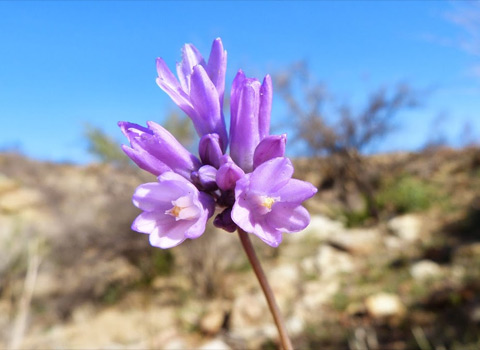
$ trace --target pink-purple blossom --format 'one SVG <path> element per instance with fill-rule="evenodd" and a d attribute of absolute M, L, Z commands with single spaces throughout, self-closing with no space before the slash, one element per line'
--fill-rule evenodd
<path fill-rule="evenodd" d="M 215 39 L 207 63 L 199 52 L 192 44 L 185 45 L 182 51 L 182 61 L 177 64 L 177 79 L 161 58 L 157 59 L 158 84 L 191 119 L 200 137 L 198 148 L 199 158 L 186 149 L 164 128 L 153 122 L 148 122 L 146 127 L 126 122 L 118 123 L 130 144 L 122 146 L 123 151 L 141 168 L 157 176 L 159 181 L 140 185 L 133 194 L 133 204 L 143 211 L 133 223 L 132 229 L 150 235 L 150 244 L 162 248 L 174 247 L 188 238 L 193 239 L 203 234 L 207 220 L 217 212 L 213 222 L 216 226 L 230 232 L 240 229 L 257 236 L 267 244 L 277 247 L 282 240 L 283 233 L 299 232 L 309 224 L 310 218 L 302 203 L 316 193 L 317 189 L 310 183 L 293 179 L 293 163 L 285 157 L 286 135 L 270 135 L 270 120 L 272 104 L 272 80 L 268 74 L 261 83 L 257 79 L 249 78 L 240 70 L 234 79 L 231 89 L 231 112 L 230 135 L 227 135 L 223 113 L 223 99 L 225 88 L 226 54 L 220 39 Z"/>
<path fill-rule="evenodd" d="M 282 233 L 289 233 L 301 231 L 309 224 L 310 218 L 308 211 L 300 203 L 312 197 L 318 190 L 310 183 L 292 178 L 294 167 L 288 158 L 279 157 L 270 160 L 260 165 L 251 173 L 247 174 L 237 181 L 235 189 L 235 203 L 232 210 L 232 220 L 245 231 L 256 235 L 267 244 L 276 247 L 282 242 Z"/>
<path fill-rule="evenodd" d="M 204 233 L 207 220 L 213 215 L 215 203 L 209 195 L 200 191 L 190 182 L 183 177 L 169 170 L 158 177 L 158 182 L 140 185 L 136 190 L 133 196 L 133 204 L 143 211 L 135 220 L 132 225 L 132 229 L 139 232 L 148 234 L 151 245 L 161 248 L 170 248 L 182 243 L 186 238 L 195 239 Z"/>

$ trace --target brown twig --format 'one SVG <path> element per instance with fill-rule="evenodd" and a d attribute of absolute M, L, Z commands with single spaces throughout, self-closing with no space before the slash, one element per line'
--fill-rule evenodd
<path fill-rule="evenodd" d="M 293 350 L 292 345 L 287 333 L 284 321 L 270 286 L 256 254 L 250 239 L 247 233 L 239 228 L 238 233 L 243 247 L 250 262 L 266 298 L 269 307 L 273 317 L 279 333 L 281 345 L 284 350 Z"/>

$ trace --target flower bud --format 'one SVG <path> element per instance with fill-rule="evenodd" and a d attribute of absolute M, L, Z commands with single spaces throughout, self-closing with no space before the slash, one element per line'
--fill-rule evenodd
<path fill-rule="evenodd" d="M 174 136 L 161 126 L 153 122 L 147 122 L 148 128 L 135 124 L 126 122 L 119 122 L 118 124 L 130 143 L 130 147 L 123 145 L 122 148 L 127 155 L 141 168 L 157 176 L 169 171 L 173 171 L 189 180 L 192 171 L 199 169 L 201 165 L 200 161 L 179 143 Z"/>
<path fill-rule="evenodd" d="M 240 70 L 234 80 L 231 93 L 231 114 L 230 137 L 230 154 L 235 163 L 239 165 L 244 171 L 249 172 L 253 171 L 253 158 L 255 149 L 260 142 L 269 132 L 270 117 L 272 98 L 271 78 L 267 75 L 261 85 L 258 80 L 245 77 L 244 73 Z"/>

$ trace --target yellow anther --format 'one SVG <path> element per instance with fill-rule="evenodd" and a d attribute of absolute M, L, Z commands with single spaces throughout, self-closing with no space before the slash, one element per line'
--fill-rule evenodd
<path fill-rule="evenodd" d="M 168 214 L 169 214 L 177 218 L 180 214 L 180 213 L 183 208 L 176 206 L 175 205 L 172 209 L 168 210 Z"/>
<path fill-rule="evenodd" d="M 275 203 L 275 199 L 271 197 L 264 197 L 262 202 L 261 205 L 270 210 L 271 210 L 272 205 Z"/>

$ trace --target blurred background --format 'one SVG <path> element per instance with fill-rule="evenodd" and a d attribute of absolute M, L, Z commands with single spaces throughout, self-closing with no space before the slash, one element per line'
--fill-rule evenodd
<path fill-rule="evenodd" d="M 313 223 L 302 233 L 286 235 L 280 248 L 274 249 L 253 238 L 287 322 L 296 349 L 479 349 L 480 341 L 480 2 L 421 1 L 395 2 L 331 1 L 313 2 L 140 2 L 118 1 L 90 2 L 30 2 L 4 1 L 0 3 L 0 291 L 0 347 L 12 349 L 88 348 L 217 349 L 278 349 L 277 334 L 257 282 L 240 247 L 237 236 L 209 227 L 202 237 L 166 251 L 150 247 L 147 236 L 130 231 L 130 224 L 139 212 L 131 203 L 131 195 L 138 185 L 155 179 L 136 169 L 118 147 L 123 141 L 116 122 L 124 120 L 142 124 L 151 119 L 162 124 L 195 153 L 197 139 L 189 121 L 156 85 L 155 57 L 162 57 L 173 71 L 180 58 L 183 43 L 193 43 L 207 58 L 213 38 L 221 37 L 228 54 L 225 113 L 228 119 L 228 89 L 238 69 L 261 80 L 268 73 L 274 80 L 273 132 L 288 134 L 288 153 L 296 165 L 295 177 L 312 182 L 320 191 L 307 204 Z"/>

